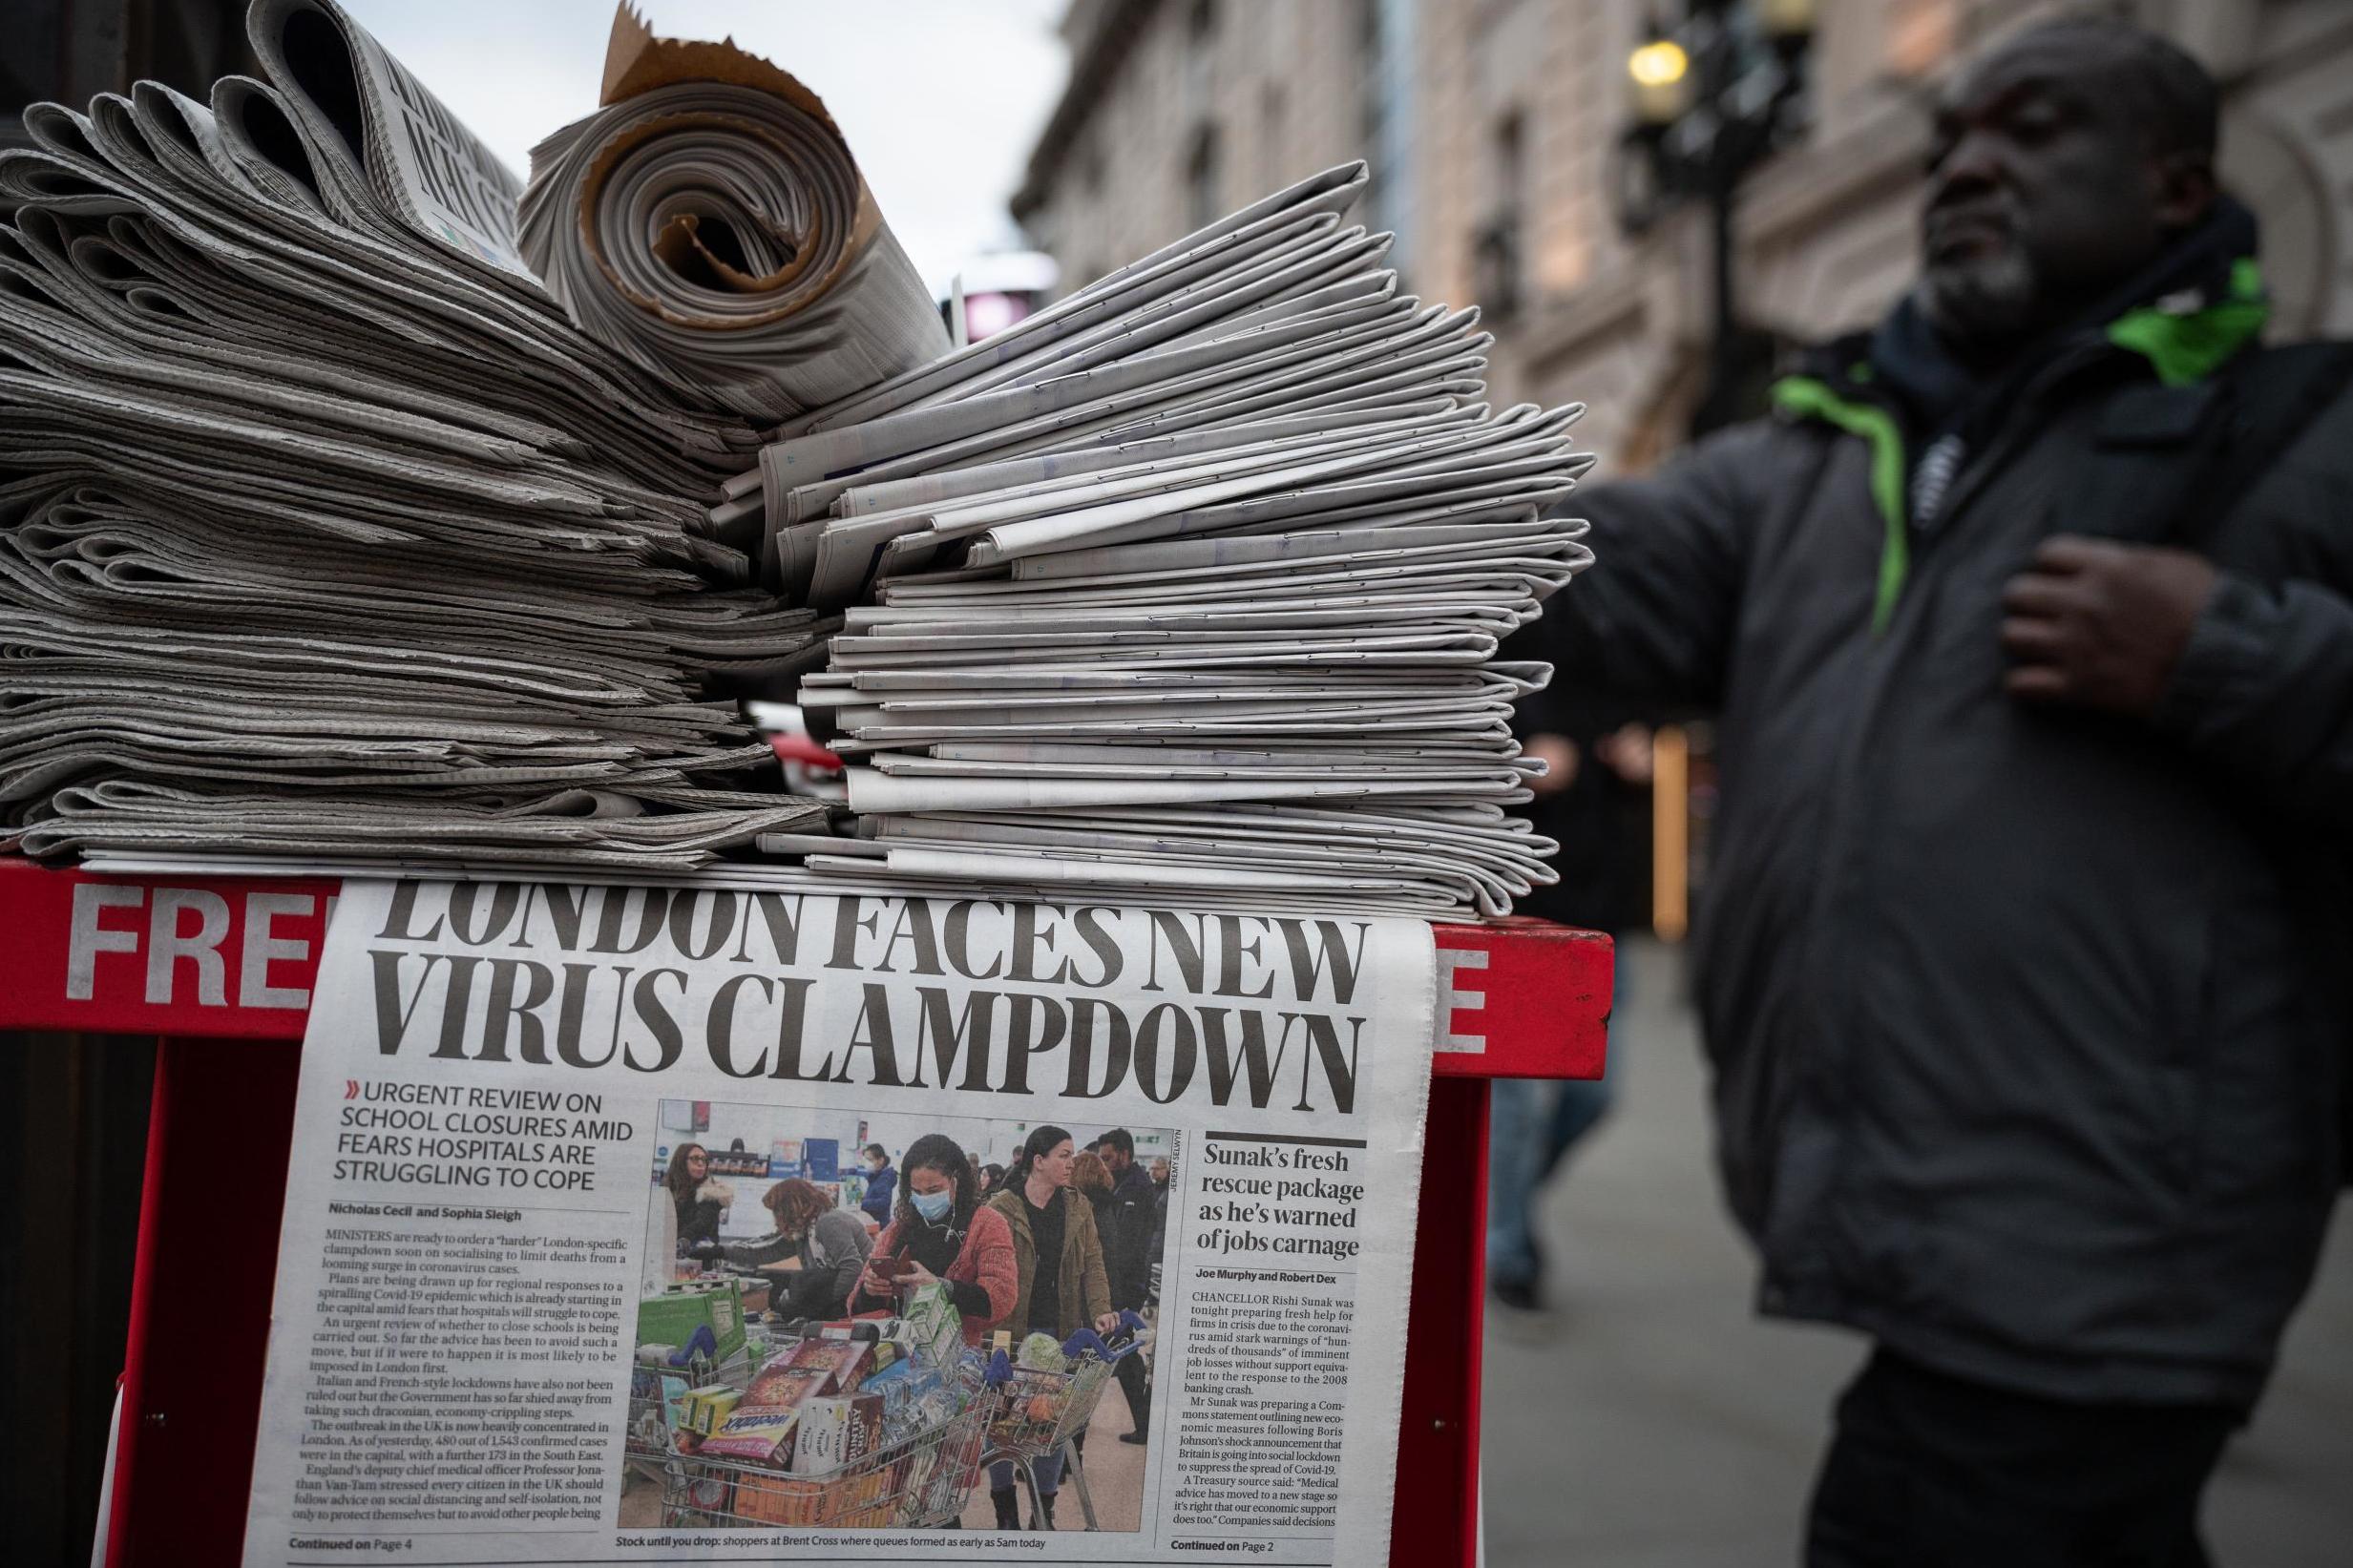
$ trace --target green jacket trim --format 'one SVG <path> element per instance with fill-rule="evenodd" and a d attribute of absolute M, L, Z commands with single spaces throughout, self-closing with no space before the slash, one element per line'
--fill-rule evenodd
<path fill-rule="evenodd" d="M 1775 407 L 1791 416 L 1817 418 L 1864 440 L 1871 451 L 1870 492 L 1882 517 L 1884 530 L 1872 617 L 1874 636 L 1885 633 L 1909 571 L 1909 543 L 1904 492 L 1906 463 L 1903 436 L 1894 415 L 1888 409 L 1841 398 L 1818 378 L 1793 375 L 1776 382 L 1771 391 Z"/>
<path fill-rule="evenodd" d="M 2231 268 L 2227 292 L 2221 300 L 2195 310 L 2170 311 L 2157 304 L 2129 311 L 2109 325 L 2105 334 L 2111 343 L 2149 360 L 2162 385 L 2174 387 L 2203 381 L 2260 332 L 2268 318 L 2269 305 L 2258 263 L 2252 258 L 2240 258 Z"/>
<path fill-rule="evenodd" d="M 2258 262 L 2243 257 L 2232 264 L 2223 299 L 2189 311 L 2152 305 L 2126 312 L 2108 326 L 2105 336 L 2114 345 L 2146 358 L 2163 386 L 2192 385 L 2212 374 L 2259 334 L 2268 318 L 2269 305 Z M 1901 429 L 1893 413 L 1884 408 L 1843 398 L 1817 376 L 1789 376 L 1774 385 L 1775 407 L 1790 416 L 1818 419 L 1866 441 L 1871 452 L 1870 490 L 1885 526 L 1871 623 L 1875 636 L 1887 630 L 1909 572 L 1909 535 L 1904 489 L 1908 465 Z M 1870 380 L 1868 363 L 1853 367 L 1848 374 L 1859 386 Z"/>

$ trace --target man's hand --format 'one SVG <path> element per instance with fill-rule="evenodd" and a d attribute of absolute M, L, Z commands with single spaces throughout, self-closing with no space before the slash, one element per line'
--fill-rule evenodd
<path fill-rule="evenodd" d="M 1546 763 L 1546 772 L 1527 781 L 1528 788 L 1540 799 L 1565 792 L 1574 782 L 1580 765 L 1580 753 L 1575 742 L 1556 733 L 1544 732 L 1529 736 L 1523 747 L 1523 754 L 1542 760 Z"/>
<path fill-rule="evenodd" d="M 1629 722 L 1599 738 L 1594 746 L 1595 756 L 1627 784 L 1638 787 L 1648 787 L 1654 780 L 1654 737 L 1651 729 L 1641 722 Z"/>
<path fill-rule="evenodd" d="M 2216 581 L 2217 572 L 2205 558 L 2183 551 L 2060 534 L 2042 544 L 2030 568 L 2012 578 L 2004 593 L 2003 646 L 2014 661 L 2004 684 L 2010 695 L 2027 700 L 2072 703 L 2137 716 L 2153 713 Z"/>

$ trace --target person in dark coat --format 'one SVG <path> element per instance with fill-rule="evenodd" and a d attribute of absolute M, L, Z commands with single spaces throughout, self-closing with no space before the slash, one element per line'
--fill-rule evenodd
<path fill-rule="evenodd" d="M 1877 1348 L 1845 1396 L 1811 1507 L 1810 1564 L 2201 1563 L 2197 1503 L 2229 1432 L 2248 1416 L 2311 1275 L 2340 1181 L 2339 1099 L 2353 1015 L 2347 979 L 2353 782 L 2353 402 L 2338 392 L 2240 488 L 2178 516 L 2202 473 L 2273 432 L 2234 418 L 2304 357 L 2258 343 L 2265 313 L 2252 217 L 2216 189 L 2216 89 L 2188 55 L 2127 24 L 2072 20 L 2022 32 L 1957 77 L 1940 108 L 1926 191 L 1922 280 L 1876 329 L 1818 353 L 1775 393 L 1781 417 L 1716 433 L 1653 478 L 1581 493 L 1598 565 L 1546 609 L 1556 683 L 1644 701 L 1715 705 L 1720 800 L 1694 952 L 1726 1189 L 1762 1257 L 1761 1309 L 1861 1329 Z"/>
<path fill-rule="evenodd" d="M 1160 1190 L 1136 1160 L 1133 1136 L 1122 1127 L 1104 1134 L 1097 1144 L 1113 1182 L 1104 1209 L 1110 1214 L 1109 1228 L 1104 1231 L 1107 1271 L 1113 1308 L 1143 1312 L 1150 1289 L 1150 1267 L 1158 1256 L 1161 1218 Z M 1131 1416 L 1132 1432 L 1121 1435 L 1121 1442 L 1140 1445 L 1148 1442 L 1150 1410 L 1145 1353 L 1124 1356 L 1115 1369 Z"/>
<path fill-rule="evenodd" d="M 1160 1263 L 1165 1255 L 1167 1206 L 1172 1173 L 1170 1164 L 1166 1157 L 1155 1157 L 1150 1166 L 1150 1178 L 1155 1193 L 1155 1216 L 1151 1238 L 1147 1247 L 1147 1281 L 1150 1265 Z"/>
<path fill-rule="evenodd" d="M 673 1153 L 664 1172 L 664 1185 L 675 1207 L 678 1257 L 698 1256 L 698 1249 L 714 1254 L 719 1244 L 719 1226 L 733 1200 L 732 1186 L 709 1176 L 709 1157 L 704 1145 L 686 1141 Z"/>
<path fill-rule="evenodd" d="M 860 1208 L 881 1227 L 892 1222 L 898 1181 L 897 1172 L 893 1170 L 888 1151 L 880 1143 L 871 1143 L 861 1152 L 867 1173 L 867 1183 Z"/>

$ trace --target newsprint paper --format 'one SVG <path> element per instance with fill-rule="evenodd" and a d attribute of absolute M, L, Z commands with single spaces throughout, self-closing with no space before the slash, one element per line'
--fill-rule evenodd
<path fill-rule="evenodd" d="M 249 1564 L 773 1561 L 1367 1564 L 1386 1561 L 1434 1005 L 1434 945 L 1420 921 L 725 889 L 349 883 L 330 928 L 306 1035 L 244 1561 Z M 1072 1158 L 1117 1128 L 1133 1159 Z M 1032 1533 L 1038 1493 L 1060 1485 L 1052 1530 Z M 957 1170 L 1008 1169 L 994 1199 Z"/>

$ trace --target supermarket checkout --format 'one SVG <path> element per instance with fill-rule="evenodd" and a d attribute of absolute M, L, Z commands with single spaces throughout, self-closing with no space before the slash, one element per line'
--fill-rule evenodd
<path fill-rule="evenodd" d="M 943 1134 L 925 1134 L 904 1152 L 891 1221 L 877 1239 L 849 1307 L 851 1312 L 889 1309 L 897 1291 L 937 1280 L 948 1285 L 966 1344 L 976 1346 L 1015 1308 L 1019 1283 L 1011 1229 L 1002 1216 L 980 1202 L 977 1170 L 961 1146 Z"/>
<path fill-rule="evenodd" d="M 761 1271 L 773 1282 L 770 1309 L 787 1319 L 833 1319 L 843 1316 L 873 1246 L 859 1211 L 839 1207 L 814 1183 L 796 1178 L 774 1182 L 761 1200 L 774 1219 L 772 1234 L 749 1243 L 727 1244 L 725 1255 L 729 1265 Z"/>

